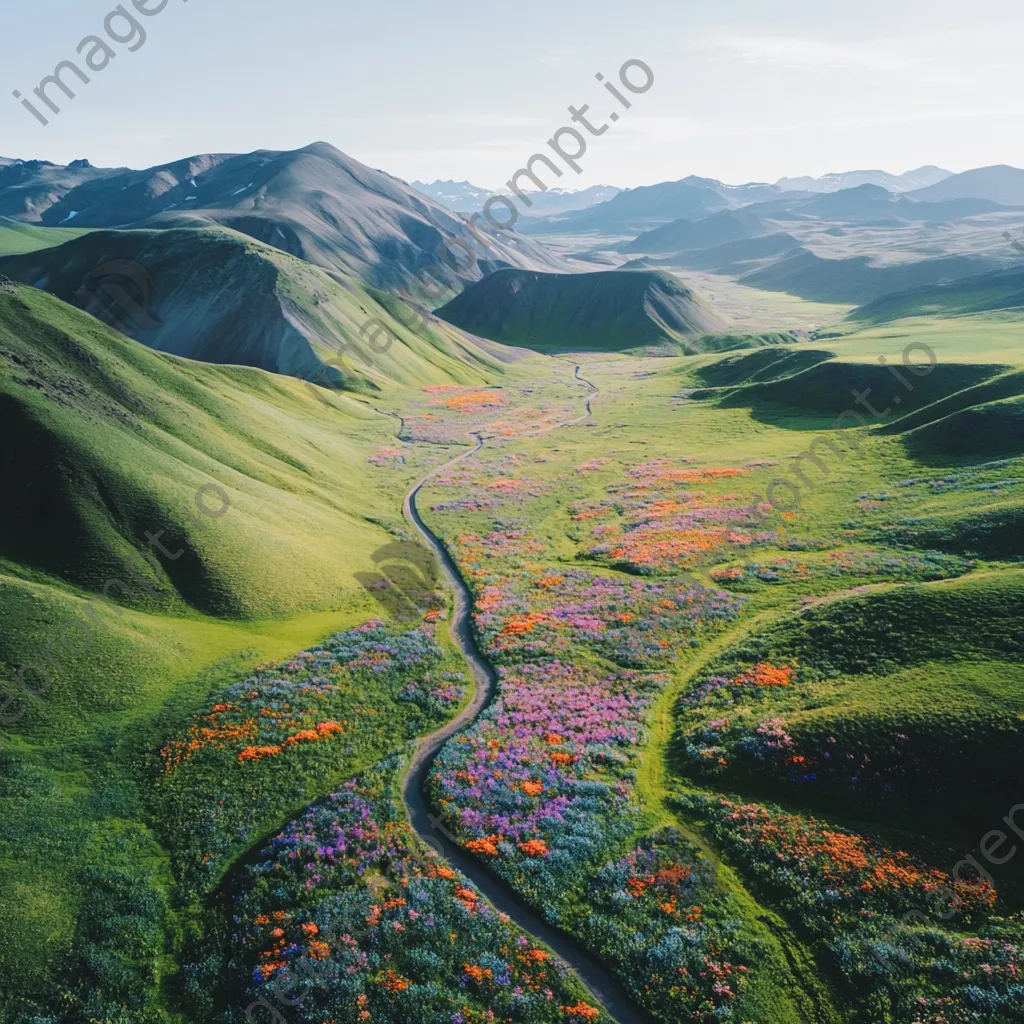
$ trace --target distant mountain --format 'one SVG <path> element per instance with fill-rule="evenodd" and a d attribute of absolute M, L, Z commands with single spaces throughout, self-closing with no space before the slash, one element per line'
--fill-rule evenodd
<path fill-rule="evenodd" d="M 32 223 L 40 222 L 49 209 L 71 191 L 83 183 L 103 178 L 118 173 L 112 170 L 94 168 L 85 160 L 77 160 L 66 166 L 39 160 L 12 160 L 4 158 L 0 163 L 0 216 Z"/>
<path fill-rule="evenodd" d="M 818 178 L 810 177 L 782 178 L 776 183 L 780 188 L 791 191 L 803 191 L 823 193 L 833 192 L 868 184 L 879 186 L 890 192 L 907 192 L 933 185 L 949 177 L 952 173 L 936 166 L 927 165 L 897 176 L 881 170 L 865 170 L 827 174 Z"/>
<path fill-rule="evenodd" d="M 782 219 L 801 218 L 867 224 L 896 224 L 902 221 L 913 222 L 941 223 L 1005 209 L 1000 204 L 987 199 L 966 198 L 930 201 L 921 201 L 917 198 L 922 193 L 896 194 L 874 184 L 865 184 L 839 191 L 755 205 L 746 211 L 751 214 Z"/>
<path fill-rule="evenodd" d="M 677 220 L 639 235 L 635 240 L 618 245 L 618 251 L 625 253 L 651 253 L 655 254 L 704 249 L 740 239 L 748 238 L 766 233 L 763 222 L 756 216 L 743 210 L 725 210 L 697 221 Z"/>
<path fill-rule="evenodd" d="M 750 272 L 767 260 L 801 248 L 799 240 L 787 233 L 773 233 L 724 243 L 705 250 L 678 253 L 671 259 L 674 264 L 689 269 L 702 270 L 735 275 Z"/>
<path fill-rule="evenodd" d="M 342 283 L 315 266 L 235 232 L 219 228 L 116 231 L 97 230 L 61 246 L 25 255 L 0 258 L 0 275 L 46 290 L 159 351 L 212 363 L 248 366 L 357 391 L 376 391 L 389 383 L 446 382 L 463 377 L 468 369 L 483 373 L 499 365 L 492 356 L 445 324 L 433 320 L 415 333 L 392 320 L 383 295 L 374 295 L 353 278 Z M 375 318 L 388 327 L 394 339 L 385 352 L 372 350 L 359 329 Z M 334 366 L 321 375 L 322 368 L 334 361 L 343 342 L 347 344 L 343 371 Z"/>
<path fill-rule="evenodd" d="M 762 183 L 749 183 L 738 185 L 730 185 L 714 179 L 695 176 L 690 176 L 681 180 L 693 185 L 703 185 L 717 192 L 726 200 L 730 207 L 734 208 L 754 203 L 766 202 L 786 196 L 786 191 L 777 185 Z"/>
<path fill-rule="evenodd" d="M 409 184 L 417 191 L 453 211 L 464 213 L 471 213 L 482 209 L 487 199 L 494 194 L 493 190 L 474 185 L 468 181 L 457 182 L 453 180 L 446 181 L 438 179 L 430 183 L 413 181 Z"/>
<path fill-rule="evenodd" d="M 562 232 L 637 233 L 677 219 L 698 220 L 733 205 L 719 190 L 705 183 L 711 179 L 684 179 L 676 182 L 668 182 L 625 190 L 610 200 L 586 209 L 543 219 L 523 219 L 523 230 L 533 233 Z"/>
<path fill-rule="evenodd" d="M 953 199 L 983 199 L 1010 206 L 1024 205 L 1024 170 L 1005 165 L 997 165 L 967 171 L 947 178 L 940 182 L 913 192 L 911 198 L 930 202 Z"/>
<path fill-rule="evenodd" d="M 580 191 L 552 188 L 545 192 L 525 190 L 525 194 L 533 204 L 527 211 L 531 216 L 548 216 L 583 209 L 611 199 L 623 190 L 615 186 L 597 185 Z M 417 181 L 411 183 L 413 188 L 453 211 L 469 214 L 482 211 L 486 201 L 498 192 L 505 194 L 508 189 L 490 190 L 474 185 L 467 181 L 460 182 L 439 180 L 428 184 Z"/>
<path fill-rule="evenodd" d="M 461 240 L 479 256 L 473 265 L 461 245 L 451 245 L 452 257 L 461 266 L 457 272 L 446 266 L 440 277 L 450 293 L 502 266 L 562 270 L 568 266 L 538 243 L 519 235 L 502 241 L 480 224 L 476 230 L 487 239 L 487 248 L 475 240 L 465 219 L 419 193 L 401 180 L 362 164 L 325 143 L 317 143 L 294 152 L 260 151 L 244 155 L 206 154 L 141 171 L 126 171 L 78 186 L 44 213 L 43 223 L 93 227 L 190 227 L 216 225 L 232 228 L 346 278 L 354 277 L 391 291 L 421 291 L 420 269 L 437 262 L 442 245 L 449 238 Z"/>
<path fill-rule="evenodd" d="M 907 317 L 929 316 L 946 317 L 1003 309 L 1018 309 L 1024 317 L 1024 268 L 1012 268 L 961 279 L 953 282 L 886 295 L 853 311 L 849 317 L 854 320 L 882 323 Z"/>
<path fill-rule="evenodd" d="M 496 341 L 546 351 L 700 351 L 699 336 L 722 330 L 725 322 L 677 279 L 663 272 L 645 270 L 597 272 L 585 274 L 547 274 L 516 270 L 502 270 L 474 285 L 436 312 L 439 317 L 465 330 Z"/>
<path fill-rule="evenodd" d="M 825 259 L 804 247 L 789 252 L 776 262 L 739 277 L 741 283 L 766 290 L 784 292 L 815 301 L 862 304 L 894 292 L 956 280 L 997 268 L 1001 263 L 985 257 L 954 256 L 881 266 L 873 265 L 868 257 L 862 256 L 844 259 Z"/>

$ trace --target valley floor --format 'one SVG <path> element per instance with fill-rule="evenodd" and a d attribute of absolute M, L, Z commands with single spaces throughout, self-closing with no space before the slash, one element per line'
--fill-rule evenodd
<path fill-rule="evenodd" d="M 693 359 L 583 358 L 530 363 L 501 385 L 434 385 L 381 400 L 393 438 L 374 420 L 360 424 L 358 475 L 383 526 L 373 558 L 362 552 L 344 604 L 266 625 L 129 612 L 138 634 L 178 621 L 182 659 L 104 726 L 104 690 L 84 694 L 89 720 L 61 745 L 57 718 L 8 743 L 1 755 L 0 1007 L 12 1024 L 100 1021 L 239 1023 L 254 1016 L 325 1024 L 362 1021 L 732 1021 L 738 1024 L 928 1024 L 1021 1021 L 1024 892 L 1012 861 L 981 839 L 1004 820 L 1005 849 L 1024 828 L 1018 812 L 1024 693 L 1020 528 L 1024 498 L 1019 345 L 1004 322 L 983 320 Z M 864 387 L 888 395 L 901 385 L 883 368 L 916 343 L 939 354 L 894 411 L 843 436 L 830 428 Z M 38 596 L 49 582 L 12 565 L 5 586 Z M 79 843 L 78 853 L 35 873 L 32 860 Z"/>

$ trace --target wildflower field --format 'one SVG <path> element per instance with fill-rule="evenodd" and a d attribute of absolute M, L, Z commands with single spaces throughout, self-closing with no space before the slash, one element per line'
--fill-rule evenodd
<path fill-rule="evenodd" d="M 334 636 L 280 664 L 259 667 L 255 673 L 218 693 L 208 710 L 195 716 L 187 730 L 161 746 L 155 766 L 155 796 L 174 851 L 174 867 L 187 887 L 201 893 L 217 881 L 228 863 L 296 807 L 318 795 L 338 779 L 372 763 L 411 739 L 450 719 L 467 694 L 467 682 L 459 656 L 442 643 L 445 620 L 437 619 L 402 630 L 375 621 Z"/>
<path fill-rule="evenodd" d="M 902 421 L 858 426 L 817 464 L 802 455 L 849 404 L 849 385 L 877 369 L 876 335 L 864 341 L 835 340 L 845 359 L 805 348 L 668 359 L 588 358 L 513 364 L 507 374 L 404 387 L 363 402 L 353 420 L 372 422 L 346 464 L 377 547 L 342 565 L 305 537 L 301 567 L 290 574 L 272 554 L 245 578 L 260 578 L 260 601 L 238 598 L 236 613 L 269 614 L 281 590 L 301 611 L 300 620 L 220 621 L 189 607 L 179 622 L 127 608 L 96 648 L 0 749 L 0 1022 L 15 1024 L 236 1024 L 279 1019 L 307 1024 L 612 1024 L 615 1014 L 571 966 L 575 953 L 595 964 L 637 1020 L 671 1024 L 1022 1024 L 1024 1020 L 1024 761 L 1024 451 L 1010 451 L 1013 431 L 948 424 L 984 372 L 954 362 Z M 402 498 L 422 479 L 415 507 L 449 554 L 470 595 L 466 626 L 497 682 L 479 713 L 457 608 L 419 561 L 429 553 L 402 520 Z M 416 745 L 465 713 L 426 770 L 424 798 L 461 873 L 413 832 L 401 796 Z M 322 501 L 343 542 L 352 510 L 323 492 L 321 463 L 303 451 L 288 492 Z M 133 639 L 157 628 L 190 656 L 170 668 Z M 13 569 L 6 580 L 38 618 L 41 575 Z M 329 579 L 345 601 L 306 596 L 304 576 Z M 550 946 L 516 923 L 517 907 L 550 925 Z M 800 493 L 789 507 L 769 499 L 783 480 Z M 278 511 L 274 536 L 299 529 Z"/>

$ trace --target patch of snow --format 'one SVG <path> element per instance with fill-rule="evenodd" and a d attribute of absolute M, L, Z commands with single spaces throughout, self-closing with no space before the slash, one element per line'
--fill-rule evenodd
<path fill-rule="evenodd" d="M 61 221 L 62 224 L 67 222 L 73 219 L 78 215 L 78 211 L 72 210 L 68 216 Z"/>
<path fill-rule="evenodd" d="M 240 189 L 235 192 L 231 195 L 236 195 L 240 194 L 245 191 L 249 188 L 252 187 L 253 183 L 249 183 L 249 184 L 241 189 Z"/>

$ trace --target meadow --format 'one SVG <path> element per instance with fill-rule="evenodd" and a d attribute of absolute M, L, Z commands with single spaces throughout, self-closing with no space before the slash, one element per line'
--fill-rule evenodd
<path fill-rule="evenodd" d="M 13 1023 L 241 1024 L 254 1004 L 306 1022 L 581 1022 L 612 1019 L 554 952 L 513 924 L 415 837 L 397 797 L 410 744 L 452 719 L 473 691 L 431 559 L 400 513 L 413 483 L 482 437 L 483 448 L 426 482 L 417 506 L 471 588 L 473 635 L 499 675 L 495 700 L 445 746 L 428 775 L 427 795 L 449 839 L 615 977 L 645 1019 L 702 1024 L 1005 1024 L 1020 1020 L 1024 894 L 1013 859 L 991 864 L 978 843 L 1020 800 L 1024 480 L 1019 323 L 998 315 L 839 329 L 814 341 L 699 357 L 528 359 L 471 380 L 383 388 L 374 398 L 325 392 L 256 370 L 189 363 L 143 349 L 38 293 L 8 298 L 4 414 L 27 440 L 12 477 L 20 510 L 41 487 L 73 529 L 51 544 L 52 522 L 6 531 L 0 572 L 5 614 L 0 653 L 11 679 L 26 665 L 53 669 L 17 719 L 6 715 L 0 762 L 0 1015 Z M 901 368 L 908 345 L 927 345 L 936 363 L 908 392 L 877 359 Z M 867 387 L 891 410 L 840 433 L 831 428 Z M 213 482 L 229 496 L 223 517 L 189 516 L 198 488 Z M 827 472 L 800 456 L 819 435 L 835 438 L 842 457 L 823 451 Z M 779 479 L 797 482 L 800 502 L 777 506 L 768 497 Z M 78 633 L 91 608 L 102 623 L 85 649 Z M 77 479 L 61 448 L 78 452 L 89 472 Z M 591 418 L 581 417 L 589 380 L 598 390 Z M 177 560 L 142 539 L 157 528 Z M 111 578 L 132 584 L 96 606 Z M 409 607 L 401 575 L 424 583 Z"/>

